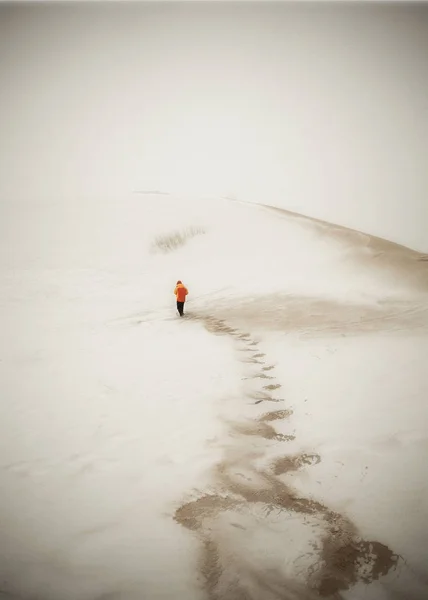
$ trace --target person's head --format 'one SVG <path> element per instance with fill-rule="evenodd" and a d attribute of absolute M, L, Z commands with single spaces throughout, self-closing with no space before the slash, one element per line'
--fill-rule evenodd
<path fill-rule="evenodd" d="M 182 282 L 183 281 L 179 280 L 177 281 L 177 285 L 182 284 Z"/>

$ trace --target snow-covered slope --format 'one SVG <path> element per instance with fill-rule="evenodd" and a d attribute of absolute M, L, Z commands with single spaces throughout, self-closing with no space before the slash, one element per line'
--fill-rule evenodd
<path fill-rule="evenodd" d="M 0 514 L 2 539 L 0 569 L 4 590 L 22 597 L 49 600 L 248 598 L 259 600 L 314 597 L 316 587 L 324 596 L 373 599 L 426 597 L 428 486 L 426 482 L 428 387 L 424 358 L 428 353 L 428 263 L 421 254 L 368 236 L 267 207 L 210 198 L 191 199 L 157 194 L 135 194 L 129 197 L 60 204 L 4 204 L 1 208 L 1 436 Z M 190 290 L 186 320 L 176 317 L 172 290 L 180 278 Z"/>

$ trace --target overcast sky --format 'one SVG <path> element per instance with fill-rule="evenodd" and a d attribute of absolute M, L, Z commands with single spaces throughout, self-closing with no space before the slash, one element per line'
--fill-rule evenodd
<path fill-rule="evenodd" d="M 428 4 L 361 4 L 216 3 L 191 2 L 186 4 L 157 2 L 149 4 L 31 4 L 0 7 L 0 198 L 3 204 L 21 199 L 51 199 L 67 203 L 80 196 L 129 193 L 139 188 L 235 195 L 282 205 L 301 212 L 359 228 L 428 251 Z"/>

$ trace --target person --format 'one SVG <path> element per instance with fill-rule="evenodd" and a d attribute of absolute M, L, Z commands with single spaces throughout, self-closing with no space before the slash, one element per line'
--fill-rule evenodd
<path fill-rule="evenodd" d="M 188 296 L 188 291 L 187 289 L 182 282 L 183 281 L 178 280 L 174 291 L 177 301 L 177 309 L 180 316 L 181 318 L 184 314 L 184 306 L 186 299 L 187 294 Z"/>

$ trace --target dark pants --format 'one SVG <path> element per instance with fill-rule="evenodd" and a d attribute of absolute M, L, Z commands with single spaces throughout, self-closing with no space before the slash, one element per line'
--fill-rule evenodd
<path fill-rule="evenodd" d="M 181 302 L 177 301 L 177 309 L 181 317 L 184 313 L 184 302 Z"/>

